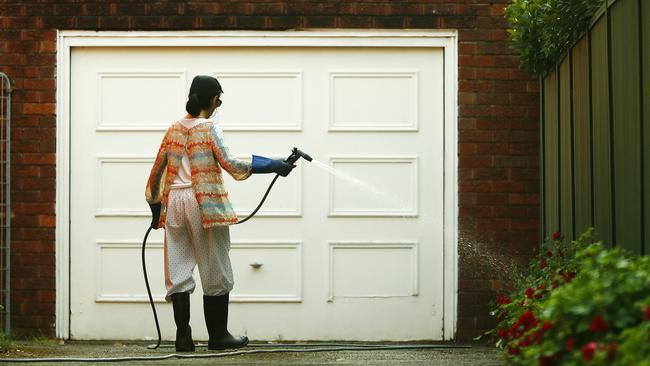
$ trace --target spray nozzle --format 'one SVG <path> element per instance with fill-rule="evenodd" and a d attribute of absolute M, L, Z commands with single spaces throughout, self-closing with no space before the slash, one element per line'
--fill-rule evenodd
<path fill-rule="evenodd" d="M 293 164 L 301 157 L 310 162 L 312 161 L 312 157 L 302 151 L 296 147 L 294 147 L 291 154 L 285 161 L 290 164 Z"/>

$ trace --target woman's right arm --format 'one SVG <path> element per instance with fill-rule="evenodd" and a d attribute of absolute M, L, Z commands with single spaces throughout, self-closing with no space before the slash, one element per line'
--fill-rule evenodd
<path fill-rule="evenodd" d="M 167 164 L 168 164 L 167 151 L 168 133 L 166 133 L 162 141 L 153 165 L 146 185 L 145 196 L 147 202 L 151 205 L 152 204 L 161 203 L 164 189 Z"/>

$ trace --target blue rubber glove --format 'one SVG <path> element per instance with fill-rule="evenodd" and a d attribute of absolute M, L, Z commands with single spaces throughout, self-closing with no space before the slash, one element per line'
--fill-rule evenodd
<path fill-rule="evenodd" d="M 261 173 L 276 173 L 284 177 L 286 177 L 296 165 L 291 165 L 280 159 L 270 159 L 262 156 L 252 155 L 252 173 L 256 174 Z"/>

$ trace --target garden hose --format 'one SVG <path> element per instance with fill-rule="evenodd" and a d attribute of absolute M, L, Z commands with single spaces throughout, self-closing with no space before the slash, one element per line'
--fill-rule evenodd
<path fill-rule="evenodd" d="M 155 345 L 146 346 L 150 349 L 155 349 L 159 347 L 161 343 L 161 333 L 158 319 L 156 310 L 150 288 L 146 267 L 145 254 L 145 250 L 147 239 L 150 233 L 154 226 L 150 226 L 147 230 L 143 240 L 141 256 L 142 265 L 145 283 L 151 307 L 153 312 L 158 338 Z"/>

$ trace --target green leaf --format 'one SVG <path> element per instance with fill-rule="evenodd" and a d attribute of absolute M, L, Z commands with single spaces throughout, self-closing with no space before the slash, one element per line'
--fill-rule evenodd
<path fill-rule="evenodd" d="M 515 0 L 505 8 L 505 16 L 510 25 L 509 33 L 512 46 L 520 55 L 522 68 L 536 75 L 542 75 L 557 63 L 560 57 L 568 48 L 587 28 L 591 19 L 602 4 L 604 0 Z M 590 228 L 584 233 L 590 237 L 594 228 Z"/>

